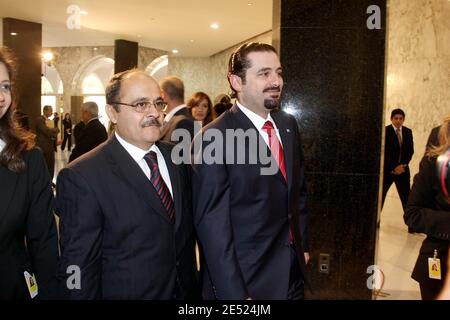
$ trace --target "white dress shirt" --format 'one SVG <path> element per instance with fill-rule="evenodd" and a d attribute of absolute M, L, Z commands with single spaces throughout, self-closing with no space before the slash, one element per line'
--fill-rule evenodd
<path fill-rule="evenodd" d="M 165 115 L 164 120 L 165 123 L 170 121 L 171 119 L 175 114 L 175 113 L 188 106 L 185 104 L 181 104 L 173 109 Z"/>
<path fill-rule="evenodd" d="M 0 152 L 2 152 L 6 144 L 1 138 L 0 141 Z"/>
<path fill-rule="evenodd" d="M 149 150 L 144 150 L 129 143 L 122 138 L 115 131 L 115 136 L 119 142 L 136 162 L 142 170 L 149 181 L 150 179 L 151 171 L 144 158 L 144 157 L 148 152 L 153 151 L 157 154 L 157 158 L 159 170 L 163 179 L 169 190 L 173 198 L 172 184 L 171 183 L 170 177 L 165 160 L 163 156 L 158 147 L 154 143 Z"/>
<path fill-rule="evenodd" d="M 269 112 L 266 119 L 263 118 L 259 115 L 249 109 L 245 107 L 238 101 L 236 101 L 236 103 L 239 108 L 250 120 L 253 124 L 258 130 L 260 135 L 261 135 L 268 146 L 269 146 L 270 148 L 268 135 L 266 131 L 262 129 L 266 121 L 270 121 L 272 123 L 275 130 L 277 136 L 282 146 L 283 146 L 283 143 L 280 136 L 279 131 Z"/>

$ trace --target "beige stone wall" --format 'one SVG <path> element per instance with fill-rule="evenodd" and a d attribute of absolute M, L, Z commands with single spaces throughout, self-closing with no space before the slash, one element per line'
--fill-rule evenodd
<path fill-rule="evenodd" d="M 191 95 L 197 91 L 203 91 L 209 95 L 212 100 L 218 95 L 222 93 L 229 93 L 230 91 L 227 79 L 227 68 L 229 56 L 240 44 L 234 46 L 209 57 L 201 58 L 196 58 L 169 56 L 168 74 L 180 77 L 185 82 L 185 96 L 187 101 Z M 248 40 L 249 41 L 257 41 L 272 44 L 272 32 L 270 31 Z"/>
<path fill-rule="evenodd" d="M 385 117 L 386 125 L 390 123 L 390 113 L 394 108 L 399 107 L 405 111 L 406 117 L 405 125 L 413 130 L 415 153 L 410 165 L 413 175 L 418 171 L 418 165 L 422 157 L 429 132 L 434 126 L 438 125 L 444 116 L 450 112 L 450 2 L 446 0 L 390 0 L 388 10 L 388 37 L 387 60 L 386 104 Z"/>

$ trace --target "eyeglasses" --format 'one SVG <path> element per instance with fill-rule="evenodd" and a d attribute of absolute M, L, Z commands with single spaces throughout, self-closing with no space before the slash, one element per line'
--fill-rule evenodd
<path fill-rule="evenodd" d="M 131 106 L 136 112 L 140 113 L 144 113 L 149 111 L 152 105 L 153 106 L 154 106 L 157 111 L 159 112 L 163 111 L 166 106 L 166 103 L 162 100 L 157 100 L 152 102 L 150 101 L 146 101 L 138 102 L 134 104 L 130 104 L 118 102 L 113 102 L 112 104 Z"/>

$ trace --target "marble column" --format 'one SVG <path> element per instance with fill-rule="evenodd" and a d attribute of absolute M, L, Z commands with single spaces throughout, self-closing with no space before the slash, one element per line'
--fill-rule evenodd
<path fill-rule="evenodd" d="M 302 134 L 306 165 L 306 177 L 308 186 L 310 219 L 309 228 L 312 259 L 308 269 L 310 281 L 315 294 L 307 293 L 307 299 L 370 299 L 373 293 L 367 286 L 367 268 L 374 264 L 375 258 L 383 120 L 383 96 L 384 84 L 386 0 L 274 0 L 273 44 L 279 48 L 285 80 L 282 108 L 296 116 Z M 369 29 L 366 22 L 372 16 L 366 12 L 370 5 L 378 5 L 380 29 Z M 330 254 L 329 273 L 319 273 L 320 253 Z"/>
<path fill-rule="evenodd" d="M 114 73 L 121 72 L 130 69 L 138 67 L 138 44 L 139 43 L 125 40 L 115 40 L 115 47 L 114 56 L 115 64 Z"/>

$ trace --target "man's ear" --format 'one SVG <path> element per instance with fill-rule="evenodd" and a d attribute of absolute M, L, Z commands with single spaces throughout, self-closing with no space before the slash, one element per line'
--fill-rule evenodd
<path fill-rule="evenodd" d="M 238 76 L 233 74 L 229 74 L 228 76 L 230 84 L 232 87 L 236 92 L 240 92 L 242 87 L 242 81 L 241 77 Z"/>
<path fill-rule="evenodd" d="M 113 106 L 109 105 L 106 105 L 106 112 L 111 122 L 115 124 L 117 123 L 117 113 L 118 113 Z"/>

